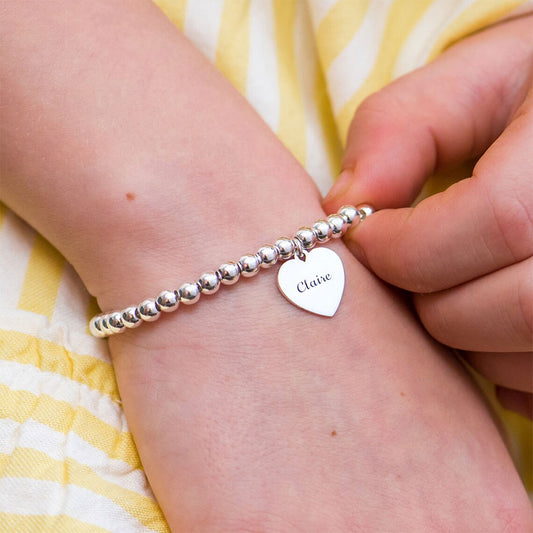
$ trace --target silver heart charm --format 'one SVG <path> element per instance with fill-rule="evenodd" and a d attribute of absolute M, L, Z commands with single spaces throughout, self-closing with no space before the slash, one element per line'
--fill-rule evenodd
<path fill-rule="evenodd" d="M 305 261 L 297 257 L 284 263 L 278 271 L 278 286 L 282 294 L 293 304 L 312 313 L 330 317 L 334 315 L 340 303 L 344 289 L 345 275 L 342 260 L 335 252 L 327 248 L 317 248 L 305 253 Z"/>

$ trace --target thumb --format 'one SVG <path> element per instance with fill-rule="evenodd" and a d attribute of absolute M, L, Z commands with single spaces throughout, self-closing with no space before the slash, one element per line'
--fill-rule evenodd
<path fill-rule="evenodd" d="M 358 109 L 350 127 L 341 175 L 323 202 L 326 212 L 335 212 L 341 204 L 369 203 L 378 208 L 407 206 L 416 198 L 428 176 L 441 167 L 454 164 L 479 156 L 501 133 L 524 94 L 530 57 L 528 50 L 531 45 L 531 17 L 524 17 L 491 28 L 458 43 L 433 62 L 397 80 L 365 100 Z"/>

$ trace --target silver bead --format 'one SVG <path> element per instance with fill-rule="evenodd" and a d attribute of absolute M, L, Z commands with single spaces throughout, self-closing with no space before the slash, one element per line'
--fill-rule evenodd
<path fill-rule="evenodd" d="M 108 315 L 102 315 L 100 323 L 100 327 L 105 336 L 109 336 L 113 334 L 108 325 Z"/>
<path fill-rule="evenodd" d="M 135 328 L 139 326 L 142 322 L 137 310 L 137 308 L 132 306 L 127 308 L 122 311 L 122 319 L 123 323 L 126 328 Z"/>
<path fill-rule="evenodd" d="M 147 299 L 140 303 L 137 308 L 140 318 L 144 321 L 151 322 L 157 320 L 160 316 L 160 312 L 156 304 L 155 300 L 151 299 Z"/>
<path fill-rule="evenodd" d="M 269 268 L 273 265 L 277 263 L 279 257 L 279 253 L 277 248 L 271 245 L 266 245 L 261 247 L 258 251 L 258 255 L 261 260 L 261 268 Z"/>
<path fill-rule="evenodd" d="M 310 250 L 316 245 L 317 241 L 317 236 L 311 228 L 307 227 L 301 227 L 296 233 L 295 237 L 301 241 L 304 250 Z"/>
<path fill-rule="evenodd" d="M 283 260 L 287 260 L 291 258 L 294 254 L 295 250 L 295 246 L 293 240 L 285 237 L 282 237 L 275 242 L 274 246 L 278 249 L 279 253 L 279 258 Z"/>
<path fill-rule="evenodd" d="M 91 319 L 91 320 L 89 324 L 89 328 L 92 335 L 98 337 L 105 337 L 105 333 L 102 331 L 101 326 L 101 316 L 96 316 Z"/>
<path fill-rule="evenodd" d="M 317 241 L 321 243 L 324 243 L 329 241 L 332 235 L 332 229 L 329 223 L 325 220 L 318 220 L 313 224 L 312 229 L 315 234 Z"/>
<path fill-rule="evenodd" d="M 239 264 L 234 262 L 228 262 L 221 265 L 218 270 L 219 276 L 222 284 L 229 285 L 235 284 L 239 279 L 241 271 Z"/>
<path fill-rule="evenodd" d="M 205 294 L 214 294 L 219 290 L 220 286 L 220 280 L 215 272 L 206 272 L 201 275 L 198 282 L 201 292 Z"/>
<path fill-rule="evenodd" d="M 340 238 L 345 232 L 347 228 L 347 224 L 345 220 L 342 216 L 337 214 L 332 215 L 328 216 L 327 220 L 332 230 L 332 238 Z"/>
<path fill-rule="evenodd" d="M 178 308 L 179 304 L 179 300 L 178 296 L 175 291 L 164 290 L 160 293 L 156 299 L 156 303 L 157 309 L 163 312 L 170 312 L 174 311 Z"/>
<path fill-rule="evenodd" d="M 110 329 L 114 333 L 120 333 L 124 331 L 124 326 L 121 312 L 114 312 L 109 314 L 107 318 L 107 323 L 109 331 Z"/>
<path fill-rule="evenodd" d="M 343 217 L 348 225 L 350 225 L 355 222 L 356 224 L 359 220 L 359 213 L 357 209 L 353 206 L 349 205 L 345 205 L 339 209 L 338 214 Z"/>
<path fill-rule="evenodd" d="M 261 259 L 256 255 L 249 254 L 244 256 L 240 258 L 239 263 L 241 270 L 241 274 L 245 277 L 252 277 L 258 273 L 261 265 Z"/>
<path fill-rule="evenodd" d="M 361 222 L 363 220 L 374 213 L 374 208 L 371 206 L 367 204 L 364 204 L 357 206 L 357 208 Z"/>
<path fill-rule="evenodd" d="M 180 302 L 187 305 L 191 305 L 195 303 L 199 300 L 201 294 L 199 285 L 196 283 L 183 283 L 178 290 L 180 299 Z"/>

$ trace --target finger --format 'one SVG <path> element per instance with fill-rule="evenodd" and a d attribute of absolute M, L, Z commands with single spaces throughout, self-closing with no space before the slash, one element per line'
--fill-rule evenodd
<path fill-rule="evenodd" d="M 463 354 L 465 358 L 474 369 L 490 381 L 496 384 L 507 388 L 529 393 L 533 393 L 533 352 L 512 352 L 508 353 L 472 352 L 468 352 Z"/>
<path fill-rule="evenodd" d="M 432 63 L 399 79 L 364 101 L 357 111 L 350 128 L 341 176 L 324 201 L 326 212 L 335 212 L 341 204 L 369 203 L 378 208 L 406 206 L 413 201 L 428 176 L 438 168 L 473 158 L 481 154 L 501 132 L 523 97 L 530 67 L 530 52 L 533 35 L 531 31 L 531 16 L 497 26 L 459 42 Z"/>
<path fill-rule="evenodd" d="M 505 408 L 518 413 L 532 420 L 533 420 L 533 394 L 510 389 L 497 387 L 496 392 L 497 392 L 497 396 L 500 402 Z"/>
<path fill-rule="evenodd" d="M 427 331 L 437 340 L 446 345 L 463 350 L 492 352 L 533 351 L 533 256 L 526 260 L 462 285 L 447 290 L 429 294 L 415 294 L 414 299 L 417 312 Z"/>
<path fill-rule="evenodd" d="M 378 212 L 352 231 L 347 233 L 345 241 L 355 254 L 361 258 L 361 252 L 368 265 L 381 278 L 397 286 L 416 292 L 432 292 L 449 288 L 523 260 L 533 254 L 533 153 L 531 149 L 533 134 L 533 91 L 531 91 L 515 119 L 479 161 L 474 170 L 475 176 L 457 183 L 445 191 L 428 198 L 412 209 L 386 210 Z"/>

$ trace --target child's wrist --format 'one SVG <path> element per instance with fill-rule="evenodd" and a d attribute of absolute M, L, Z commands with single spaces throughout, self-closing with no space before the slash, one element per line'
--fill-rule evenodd
<path fill-rule="evenodd" d="M 174 288 L 185 281 L 194 281 L 204 271 L 217 269 L 222 262 L 238 260 L 244 254 L 256 252 L 259 247 L 282 235 L 292 235 L 299 227 L 326 216 L 320 207 L 318 195 L 313 185 L 303 170 L 295 164 L 290 181 L 279 183 L 280 195 L 268 189 L 261 194 L 262 184 L 256 184 L 254 193 L 249 190 L 253 187 L 242 178 L 242 187 L 238 187 L 239 177 L 232 177 L 233 182 L 219 188 L 219 195 L 206 197 L 204 184 L 198 184 L 195 198 L 180 199 L 164 192 L 164 185 L 156 181 L 140 193 L 133 185 L 134 199 L 127 199 L 128 191 L 113 192 L 117 208 L 104 209 L 105 216 L 94 221 L 98 228 L 89 230 L 89 239 L 94 245 L 83 242 L 73 262 L 92 294 L 96 296 L 102 309 L 126 306 L 158 293 L 165 287 Z M 104 238 L 98 239 L 99 233 L 106 234 L 106 228 L 112 228 Z M 265 187 L 272 190 L 272 183 L 265 178 Z M 273 195 L 273 199 L 265 200 L 267 194 Z M 211 189 L 217 187 L 217 183 L 209 185 Z"/>

